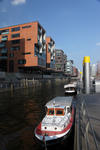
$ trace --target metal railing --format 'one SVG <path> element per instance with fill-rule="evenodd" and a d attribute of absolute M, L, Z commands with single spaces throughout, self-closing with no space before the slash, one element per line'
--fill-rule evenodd
<path fill-rule="evenodd" d="M 75 137 L 74 150 L 99 150 L 98 145 L 98 144 L 95 134 L 94 129 L 91 122 L 89 115 L 88 108 L 87 110 L 86 100 L 84 96 L 77 98 L 79 99 L 78 103 L 79 102 L 77 109 L 75 127 L 76 125 L 75 132 Z"/>

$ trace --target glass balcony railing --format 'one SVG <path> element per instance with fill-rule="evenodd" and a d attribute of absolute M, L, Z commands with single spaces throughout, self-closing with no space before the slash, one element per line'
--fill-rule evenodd
<path fill-rule="evenodd" d="M 45 39 L 42 39 L 43 44 L 47 43 L 46 42 Z"/>
<path fill-rule="evenodd" d="M 42 43 L 38 40 L 38 43 L 39 47 L 42 47 Z"/>
<path fill-rule="evenodd" d="M 42 29 L 38 28 L 38 31 L 41 35 L 42 33 Z"/>
<path fill-rule="evenodd" d="M 5 47 L 5 43 L 0 43 L 0 48 Z"/>
<path fill-rule="evenodd" d="M 9 34 L 9 32 L 2 32 L 2 34 Z"/>
<path fill-rule="evenodd" d="M 7 41 L 9 39 L 5 37 L 6 38 L 2 38 L 1 41 Z"/>

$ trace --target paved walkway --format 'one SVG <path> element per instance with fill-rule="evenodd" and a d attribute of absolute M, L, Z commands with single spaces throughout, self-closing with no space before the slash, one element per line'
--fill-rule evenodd
<path fill-rule="evenodd" d="M 77 145 L 76 143 L 77 150 L 100 150 L 100 94 L 91 94 L 89 95 L 81 95 L 77 96 L 77 100 L 76 115 L 76 120 L 75 129 L 77 130 L 75 134 L 76 134 L 76 137 L 74 137 L 78 139 L 76 141 Z"/>

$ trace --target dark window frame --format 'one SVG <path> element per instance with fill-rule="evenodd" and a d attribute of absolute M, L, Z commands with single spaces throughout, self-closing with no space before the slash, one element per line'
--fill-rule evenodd
<path fill-rule="evenodd" d="M 12 33 L 11 38 L 15 38 L 20 37 L 20 33 L 15 33 L 17 34 L 13 34 Z"/>
<path fill-rule="evenodd" d="M 16 28 L 11 28 L 11 32 L 15 32 L 20 30 L 20 27 L 14 27 Z"/>
<path fill-rule="evenodd" d="M 26 64 L 26 59 L 19 59 L 18 62 L 18 64 Z"/>
<path fill-rule="evenodd" d="M 20 39 L 16 39 L 18 40 L 12 40 L 11 43 L 14 44 L 20 44 Z"/>
<path fill-rule="evenodd" d="M 22 53 L 22 55 L 30 55 L 32 53 L 30 52 L 25 52 L 27 53 Z"/>
<path fill-rule="evenodd" d="M 28 26 L 23 26 L 22 29 L 31 28 L 33 26 L 30 25 L 26 25 Z"/>

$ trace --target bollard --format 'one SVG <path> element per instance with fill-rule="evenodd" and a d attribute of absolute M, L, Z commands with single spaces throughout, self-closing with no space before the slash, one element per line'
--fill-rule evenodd
<path fill-rule="evenodd" d="M 83 62 L 83 86 L 85 93 L 89 94 L 90 92 L 90 57 L 89 56 L 85 56 Z"/>

